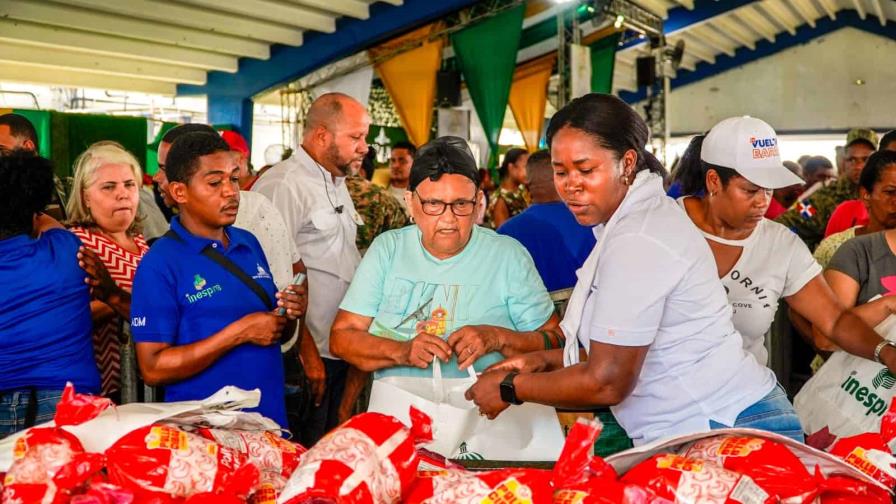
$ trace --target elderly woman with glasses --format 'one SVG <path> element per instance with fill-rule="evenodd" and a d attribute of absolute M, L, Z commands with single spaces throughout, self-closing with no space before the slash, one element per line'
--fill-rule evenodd
<path fill-rule="evenodd" d="M 465 377 L 469 366 L 478 371 L 508 356 L 560 346 L 561 334 L 551 300 L 527 252 L 517 241 L 474 224 L 482 200 L 476 163 L 465 141 L 456 137 L 441 137 L 420 148 L 416 154 L 405 198 L 415 225 L 387 232 L 376 238 L 359 267 L 332 326 L 330 348 L 333 353 L 363 371 L 376 371 L 376 376 L 431 376 L 431 363 L 438 357 L 444 377 Z"/>

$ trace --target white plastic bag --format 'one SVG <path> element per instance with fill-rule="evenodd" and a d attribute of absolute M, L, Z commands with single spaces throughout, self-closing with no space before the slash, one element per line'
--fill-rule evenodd
<path fill-rule="evenodd" d="M 249 391 L 226 385 L 214 394 L 202 400 L 165 403 L 131 403 L 107 409 L 94 418 L 78 425 L 69 425 L 61 428 L 77 437 L 87 452 L 102 453 L 123 436 L 136 429 L 170 418 L 189 413 L 201 414 L 257 407 L 260 402 L 261 393 L 257 388 Z M 14 447 L 18 438 L 24 435 L 27 429 L 0 440 L 0 472 L 6 472 L 12 463 Z M 50 421 L 37 427 L 46 427 L 55 426 L 54 422 Z"/>
<path fill-rule="evenodd" d="M 413 405 L 433 418 L 433 442 L 424 447 L 449 458 L 507 461 L 555 461 L 559 456 L 564 443 L 563 433 L 554 409 L 547 406 L 531 403 L 510 406 L 494 420 L 481 417 L 476 406 L 464 398 L 464 393 L 476 380 L 475 372 L 470 366 L 468 378 L 442 378 L 440 363 L 436 359 L 433 364 L 433 377 L 387 377 L 374 380 L 368 410 L 391 415 L 409 425 L 409 406 Z"/>
<path fill-rule="evenodd" d="M 807 443 L 817 447 L 833 443 L 836 438 L 852 436 L 868 432 L 879 432 L 882 418 L 896 395 L 896 379 L 886 367 L 871 360 L 855 356 L 842 351 L 836 351 L 795 397 L 794 405 L 807 437 Z M 896 340 L 896 316 L 891 315 L 874 329 L 888 340 Z"/>

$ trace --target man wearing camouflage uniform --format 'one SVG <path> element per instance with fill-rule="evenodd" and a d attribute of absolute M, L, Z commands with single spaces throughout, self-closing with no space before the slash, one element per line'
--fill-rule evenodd
<path fill-rule="evenodd" d="M 357 226 L 356 244 L 359 251 L 362 255 L 378 235 L 386 231 L 403 227 L 409 224 L 409 219 L 405 211 L 397 199 L 387 190 L 374 184 L 357 173 L 353 173 L 346 178 L 345 182 L 349 193 L 356 210 L 363 220 L 364 224 Z M 372 159 L 376 154 L 371 148 L 363 163 L 365 173 L 372 174 L 374 168 Z"/>
<path fill-rule="evenodd" d="M 799 200 L 786 212 L 775 220 L 794 231 L 806 244 L 813 251 L 824 237 L 824 232 L 831 215 L 838 205 L 845 201 L 858 198 L 858 180 L 868 158 L 877 148 L 877 135 L 869 129 L 853 129 L 848 132 L 846 146 L 846 170 L 837 181 L 816 191 L 807 198 Z"/>

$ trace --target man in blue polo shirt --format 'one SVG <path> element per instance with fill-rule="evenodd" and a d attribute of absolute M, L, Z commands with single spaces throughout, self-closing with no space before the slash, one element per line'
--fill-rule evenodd
<path fill-rule="evenodd" d="M 158 240 L 143 259 L 136 273 L 131 308 L 131 323 L 140 369 L 147 384 L 165 386 L 165 398 L 169 401 L 202 399 L 226 385 L 261 390 L 261 404 L 256 410 L 286 427 L 283 368 L 278 343 L 285 331 L 302 312 L 299 295 L 304 287 L 292 286 L 285 292 L 277 292 L 264 254 L 256 238 L 249 232 L 232 226 L 239 206 L 239 168 L 229 151 L 229 146 L 218 134 L 193 132 L 182 136 L 173 143 L 167 157 L 168 194 L 178 207 L 180 214 L 171 220 L 171 232 Z M 284 317 L 278 314 L 274 304 L 285 309 Z"/>
<path fill-rule="evenodd" d="M 554 184 L 550 153 L 545 150 L 534 153 L 530 156 L 527 163 L 527 173 L 532 203 L 526 210 L 504 223 L 496 232 L 515 238 L 528 250 L 545 285 L 549 292 L 571 288 L 575 285 L 577 278 L 575 272 L 581 267 L 595 245 L 595 238 L 591 228 L 580 225 L 560 198 Z"/>

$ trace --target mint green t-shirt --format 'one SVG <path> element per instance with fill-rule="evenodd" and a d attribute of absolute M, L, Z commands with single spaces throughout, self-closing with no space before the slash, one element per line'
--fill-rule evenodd
<path fill-rule="evenodd" d="M 344 310 L 374 319 L 369 329 L 370 334 L 405 342 L 423 330 L 446 339 L 456 330 L 468 325 L 493 325 L 520 331 L 532 331 L 542 326 L 553 314 L 553 304 L 529 254 L 518 241 L 475 225 L 470 241 L 460 254 L 444 260 L 436 259 L 423 248 L 419 228 L 414 225 L 390 231 L 377 237 L 365 255 L 340 306 Z M 375 377 L 394 376 L 432 376 L 431 368 L 395 367 L 378 371 Z M 475 361 L 474 369 L 480 371 L 504 358 L 497 352 L 492 352 Z M 441 364 L 444 377 L 467 377 L 457 367 L 456 356 L 450 362 Z"/>

